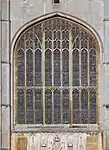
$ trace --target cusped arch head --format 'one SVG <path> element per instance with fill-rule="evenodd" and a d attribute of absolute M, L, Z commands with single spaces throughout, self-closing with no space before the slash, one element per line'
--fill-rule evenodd
<path fill-rule="evenodd" d="M 59 12 L 52 12 L 54 13 L 47 14 L 36 18 L 28 22 L 21 27 L 15 34 L 12 40 L 11 47 L 11 54 L 10 52 L 11 57 L 11 61 L 12 63 L 13 56 L 13 52 L 15 48 L 16 44 L 16 43 L 24 32 L 36 24 L 37 24 L 44 21 L 45 20 L 49 20 L 51 18 L 55 17 L 59 17 L 65 19 L 67 19 L 69 21 L 74 22 L 79 25 L 83 27 L 86 30 L 93 36 L 96 41 L 98 46 L 98 50 L 103 51 L 103 44 L 101 39 L 99 35 L 95 29 L 90 25 L 86 22 L 74 16 L 67 14 Z"/>

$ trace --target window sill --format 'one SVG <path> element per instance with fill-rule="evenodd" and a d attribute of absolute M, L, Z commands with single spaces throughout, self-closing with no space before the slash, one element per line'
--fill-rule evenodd
<path fill-rule="evenodd" d="M 13 132 L 17 133 L 22 132 L 33 132 L 40 133 L 44 133 L 48 132 L 46 133 L 57 132 L 99 132 L 99 125 L 95 124 L 81 124 L 65 125 L 42 125 L 44 126 L 40 125 L 22 125 L 16 124 L 18 125 L 15 125 L 12 131 Z"/>

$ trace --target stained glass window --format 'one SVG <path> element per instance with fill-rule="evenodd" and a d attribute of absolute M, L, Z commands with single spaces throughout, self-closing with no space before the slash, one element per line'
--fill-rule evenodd
<path fill-rule="evenodd" d="M 64 91 L 63 89 L 62 96 L 62 112 L 63 118 L 62 123 L 64 124 L 68 124 L 69 122 L 69 92 L 66 88 Z"/>
<path fill-rule="evenodd" d="M 26 123 L 29 124 L 34 124 L 34 118 L 33 105 L 33 91 L 30 89 L 26 91 Z"/>
<path fill-rule="evenodd" d="M 72 115 L 73 113 L 73 120 L 72 118 L 73 122 L 73 123 L 77 124 L 80 123 L 80 104 L 79 99 L 80 101 L 79 95 L 79 91 L 76 89 L 74 89 L 72 93 L 73 106 L 73 110 Z"/>
<path fill-rule="evenodd" d="M 81 91 L 81 122 L 82 124 L 87 123 L 88 123 L 88 91 L 84 89 Z"/>
<path fill-rule="evenodd" d="M 54 16 L 53 18 L 50 18 L 37 23 L 30 27 L 23 32 L 15 46 L 14 61 L 14 66 L 15 90 L 14 97 L 17 102 L 15 103 L 17 111 L 16 116 L 18 124 L 55 124 L 59 125 L 66 124 L 97 124 L 97 112 L 98 107 L 97 105 L 98 97 L 97 93 L 98 89 L 98 75 L 99 51 L 97 43 L 94 36 L 90 31 L 81 25 L 74 21 L 69 20 L 58 16 Z"/>
<path fill-rule="evenodd" d="M 72 86 L 79 86 L 80 79 L 79 78 L 79 51 L 76 49 L 74 49 L 72 53 L 72 82 L 73 80 Z"/>
<path fill-rule="evenodd" d="M 25 106 L 24 95 L 24 91 L 21 89 L 17 91 L 18 96 L 17 94 L 18 98 L 18 110 L 17 114 L 18 120 L 18 124 L 24 124 L 25 122 Z"/>
<path fill-rule="evenodd" d="M 52 55 L 51 50 L 46 50 L 45 55 L 45 85 L 47 86 L 51 86 L 52 84 Z"/>
<path fill-rule="evenodd" d="M 33 52 L 30 50 L 29 49 L 26 53 L 26 85 L 29 86 L 33 86 Z"/>
<path fill-rule="evenodd" d="M 42 124 L 43 122 L 43 117 L 42 119 L 43 113 L 43 107 L 42 94 L 42 90 L 39 89 L 35 91 L 35 123 L 38 124 Z"/>
<path fill-rule="evenodd" d="M 42 55 L 41 51 L 38 49 L 37 51 L 36 49 L 35 56 L 35 85 L 37 86 L 41 86 L 42 84 L 42 73 L 41 68 L 42 62 L 41 64 Z"/>
<path fill-rule="evenodd" d="M 17 74 L 18 78 L 17 81 L 18 79 L 17 84 L 19 86 L 24 86 L 25 82 L 25 61 L 24 52 L 21 48 L 19 51 L 18 49 L 17 58 L 17 67 L 18 65 Z"/>
<path fill-rule="evenodd" d="M 61 122 L 61 108 L 60 110 L 61 104 L 61 98 L 60 91 L 59 90 L 55 90 L 54 93 L 54 123 L 56 124 L 60 124 Z"/>
<path fill-rule="evenodd" d="M 81 79 L 81 85 L 83 86 L 87 86 L 88 84 L 88 59 L 87 50 L 83 49 L 81 52 L 81 77 L 82 81 Z"/>
<path fill-rule="evenodd" d="M 68 50 L 65 49 L 62 53 L 62 85 L 65 86 L 69 86 L 69 54 Z"/>
<path fill-rule="evenodd" d="M 48 124 L 52 124 L 52 92 L 50 90 L 46 90 L 45 93 L 45 123 Z"/>
<path fill-rule="evenodd" d="M 57 48 L 54 52 L 54 85 L 56 86 L 60 86 L 61 84 L 61 78 L 60 65 L 60 52 Z"/>

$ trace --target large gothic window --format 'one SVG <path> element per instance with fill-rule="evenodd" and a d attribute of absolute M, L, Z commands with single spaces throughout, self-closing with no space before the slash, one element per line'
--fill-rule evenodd
<path fill-rule="evenodd" d="M 57 16 L 51 19 L 45 20 L 34 25 L 28 28 L 20 37 L 17 42 L 15 46 L 14 57 L 14 79 L 15 87 L 14 94 L 16 115 L 15 113 L 16 123 L 19 124 L 40 124 L 44 125 L 57 124 L 97 124 L 97 112 L 98 108 L 97 104 L 98 98 L 98 72 L 99 52 L 97 42 L 95 38 L 91 32 L 87 29 L 81 25 L 73 21 L 62 18 Z"/>

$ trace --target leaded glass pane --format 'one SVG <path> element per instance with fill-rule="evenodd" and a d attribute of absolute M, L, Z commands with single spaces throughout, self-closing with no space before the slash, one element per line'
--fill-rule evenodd
<path fill-rule="evenodd" d="M 50 50 L 46 50 L 45 53 L 45 85 L 47 86 L 51 86 L 52 84 L 52 54 Z"/>
<path fill-rule="evenodd" d="M 74 89 L 72 93 L 73 107 L 73 123 L 75 124 L 79 124 L 80 122 L 80 108 L 79 95 L 79 91 L 76 89 Z"/>
<path fill-rule="evenodd" d="M 20 40 L 19 42 L 20 46 L 19 47 L 23 49 L 25 48 L 24 41 L 25 43 L 24 35 L 23 35 Z"/>
<path fill-rule="evenodd" d="M 26 123 L 29 124 L 34 124 L 34 118 L 33 105 L 33 91 L 30 89 L 26 91 Z"/>
<path fill-rule="evenodd" d="M 62 96 L 62 117 L 63 115 L 62 123 L 64 124 L 68 124 L 69 122 L 69 92 L 66 88 L 64 91 L 63 89 Z"/>
<path fill-rule="evenodd" d="M 88 50 L 83 49 L 81 52 L 81 85 L 83 86 L 87 86 L 88 84 L 88 60 L 87 56 L 88 58 L 87 51 Z"/>
<path fill-rule="evenodd" d="M 42 69 L 41 71 L 42 59 L 42 54 L 40 50 L 36 50 L 35 55 L 35 85 L 37 86 L 41 86 L 42 84 L 42 71 L 41 73 Z"/>
<path fill-rule="evenodd" d="M 21 89 L 20 88 L 17 92 L 18 96 L 18 102 L 17 100 L 18 105 L 17 114 L 17 118 L 18 124 L 25 124 L 25 104 L 24 95 L 24 91 Z"/>
<path fill-rule="evenodd" d="M 41 50 L 41 44 L 37 36 L 35 36 L 34 41 L 34 43 L 35 49 L 39 49 L 40 48 Z"/>
<path fill-rule="evenodd" d="M 38 124 L 42 124 L 43 120 L 42 121 L 43 117 L 43 110 L 42 97 L 42 90 L 35 90 L 35 123 Z"/>
<path fill-rule="evenodd" d="M 61 78 L 60 74 L 61 76 L 60 71 L 60 51 L 58 49 L 54 51 L 54 85 L 56 86 L 60 86 L 61 84 Z"/>
<path fill-rule="evenodd" d="M 28 50 L 26 53 L 26 85 L 28 86 L 32 86 L 33 84 L 33 54 L 32 50 Z"/>
<path fill-rule="evenodd" d="M 54 124 L 60 124 L 61 122 L 61 111 L 60 108 L 61 110 L 60 105 L 60 99 L 61 101 L 60 91 L 56 89 L 54 92 Z"/>
<path fill-rule="evenodd" d="M 91 124 L 96 124 L 96 90 L 92 89 L 90 89 L 90 94 L 89 95 L 90 99 L 89 102 L 90 106 L 88 107 L 90 107 L 89 111 L 90 115 L 90 118 L 89 119 Z"/>
<path fill-rule="evenodd" d="M 64 49 L 66 50 L 63 50 L 62 55 L 62 85 L 65 86 L 69 86 L 69 54 L 68 50 Z"/>
<path fill-rule="evenodd" d="M 52 124 L 52 92 L 50 90 L 46 90 L 45 93 L 45 123 L 48 124 Z"/>
<path fill-rule="evenodd" d="M 79 76 L 79 51 L 75 49 L 74 51 L 73 49 L 72 56 L 72 82 L 73 86 L 79 86 L 80 79 Z"/>
<path fill-rule="evenodd" d="M 89 55 L 89 82 L 90 86 L 96 86 L 96 51 L 93 49 L 91 49 Z"/>
<path fill-rule="evenodd" d="M 88 91 L 84 89 L 81 91 L 81 123 L 83 124 L 88 123 Z"/>
<path fill-rule="evenodd" d="M 24 52 L 21 48 L 19 51 L 18 49 L 17 56 L 17 85 L 20 86 L 24 86 L 25 82 L 25 59 Z"/>

